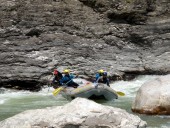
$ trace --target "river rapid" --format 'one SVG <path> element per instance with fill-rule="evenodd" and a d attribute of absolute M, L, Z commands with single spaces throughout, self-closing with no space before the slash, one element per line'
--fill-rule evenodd
<path fill-rule="evenodd" d="M 64 98 L 60 95 L 57 95 L 55 98 L 52 94 L 53 88 L 49 88 L 47 87 L 38 92 L 20 91 L 1 88 L 0 89 L 0 121 L 26 110 L 33 109 L 43 108 L 53 106 L 60 106 L 70 102 Z M 111 87 L 117 91 L 125 92 L 125 96 L 120 97 L 116 100 L 112 101 L 95 101 L 102 104 L 120 108 L 124 109 L 128 112 L 137 115 L 142 119 L 147 122 L 148 126 L 148 128 L 170 128 L 170 116 L 152 116 L 142 115 L 134 113 L 132 113 L 131 109 L 132 103 L 136 95 L 136 93 L 140 86 L 145 82 L 156 78 L 160 76 L 142 75 L 144 76 L 140 76 L 135 79 L 131 81 L 119 81 L 112 83 L 111 82 Z"/>

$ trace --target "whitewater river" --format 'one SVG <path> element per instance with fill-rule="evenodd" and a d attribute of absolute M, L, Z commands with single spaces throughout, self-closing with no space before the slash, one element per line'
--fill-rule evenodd
<path fill-rule="evenodd" d="M 8 90 L 1 88 L 0 91 L 0 121 L 5 119 L 16 114 L 26 110 L 31 109 L 43 108 L 51 106 L 60 106 L 70 102 L 65 99 L 60 95 L 56 96 L 55 98 L 52 94 L 53 88 L 48 88 L 48 87 L 41 90 L 43 91 L 38 92 L 20 91 Z M 111 87 L 115 89 L 117 91 L 121 91 L 125 93 L 125 96 L 118 99 L 114 101 L 105 102 L 103 101 L 97 101 L 97 102 L 102 104 L 120 108 L 124 109 L 130 113 L 132 113 L 131 110 L 131 106 L 136 94 L 136 92 L 143 83 L 149 80 L 151 80 L 160 76 L 151 76 L 143 75 L 145 76 L 140 76 L 135 79 L 136 80 L 128 81 L 119 81 L 112 84 L 111 83 Z M 136 114 L 148 123 L 148 127 L 151 128 L 170 128 L 170 116 L 150 116 Z"/>

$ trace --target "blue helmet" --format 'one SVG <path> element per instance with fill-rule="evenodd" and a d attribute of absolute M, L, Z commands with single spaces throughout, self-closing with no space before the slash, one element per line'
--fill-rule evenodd
<path fill-rule="evenodd" d="M 107 72 L 105 72 L 104 71 L 103 76 L 107 76 Z"/>

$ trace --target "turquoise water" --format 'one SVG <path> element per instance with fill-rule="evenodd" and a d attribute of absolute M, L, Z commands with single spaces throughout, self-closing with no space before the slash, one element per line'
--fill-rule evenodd
<path fill-rule="evenodd" d="M 34 93 L 25 91 L 21 91 L 19 92 L 15 91 L 15 92 L 11 90 L 6 90 L 4 94 L 0 94 L 0 120 L 2 120 L 12 116 L 23 111 L 30 109 L 35 109 L 48 107 L 53 106 L 60 106 L 65 104 L 69 102 L 68 101 L 59 95 L 60 96 L 54 97 L 53 96 L 51 92 L 53 91 L 51 90 L 47 91 L 47 89 L 44 89 L 44 90 L 38 93 Z"/>
<path fill-rule="evenodd" d="M 70 102 L 65 99 L 60 95 L 56 96 L 55 98 L 52 94 L 53 88 L 45 88 L 39 92 L 20 91 L 10 90 L 0 89 L 5 91 L 0 91 L 0 121 L 19 113 L 26 110 L 31 109 L 35 109 L 48 107 L 53 106 L 60 106 Z M 136 92 L 143 83 L 147 81 L 155 78 L 160 76 L 148 76 L 144 75 L 146 76 L 140 76 L 135 79 L 136 80 L 128 81 L 119 81 L 112 84 L 111 83 L 111 87 L 115 89 L 117 91 L 121 91 L 125 93 L 125 96 L 121 97 L 114 101 L 95 101 L 104 105 L 107 105 L 124 109 L 128 112 L 137 115 L 142 119 L 148 123 L 148 128 L 170 128 L 170 116 L 151 116 L 143 115 L 132 113 L 131 109 L 132 103 L 135 97 L 136 93 Z"/>

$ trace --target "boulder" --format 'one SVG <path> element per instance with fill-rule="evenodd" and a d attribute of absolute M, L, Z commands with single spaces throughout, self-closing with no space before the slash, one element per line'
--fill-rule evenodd
<path fill-rule="evenodd" d="M 124 110 L 117 108 L 112 107 L 110 106 L 106 106 L 96 103 L 93 101 L 87 99 L 81 98 L 76 98 L 71 102 L 63 106 L 54 107 L 50 107 L 43 109 L 32 110 L 28 110 L 12 117 L 0 122 L 0 127 L 3 128 L 46 128 L 44 127 L 53 128 L 104 128 L 142 128 L 146 127 L 146 122 L 141 120 L 139 117 L 128 113 Z"/>
<path fill-rule="evenodd" d="M 136 97 L 132 106 L 132 111 L 135 112 L 143 114 L 152 114 L 165 115 L 170 114 L 170 79 L 170 75 L 165 75 L 167 76 L 162 76 L 151 81 L 149 81 L 143 84 L 138 91 Z"/>

